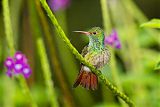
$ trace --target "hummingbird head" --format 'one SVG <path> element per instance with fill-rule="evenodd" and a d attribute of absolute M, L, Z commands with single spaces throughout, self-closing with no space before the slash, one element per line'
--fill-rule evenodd
<path fill-rule="evenodd" d="M 99 50 L 103 48 L 104 48 L 104 39 L 105 35 L 104 37 L 104 31 L 99 27 L 94 27 L 89 30 L 87 31 L 75 31 L 73 32 L 77 32 L 87 35 L 89 38 L 89 47 L 90 47 L 95 50 Z"/>
<path fill-rule="evenodd" d="M 95 42 L 98 40 L 99 41 L 104 41 L 104 31 L 99 27 L 95 27 L 91 28 L 88 32 L 89 32 L 89 37 L 91 41 L 92 39 L 94 43 Z"/>

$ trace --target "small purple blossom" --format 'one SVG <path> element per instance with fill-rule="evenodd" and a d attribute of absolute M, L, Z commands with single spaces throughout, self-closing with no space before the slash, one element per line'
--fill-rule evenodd
<path fill-rule="evenodd" d="M 48 3 L 50 7 L 53 11 L 57 11 L 62 9 L 66 9 L 69 5 L 70 4 L 70 0 L 47 0 Z"/>
<path fill-rule="evenodd" d="M 32 72 L 31 69 L 28 65 L 25 65 L 22 70 L 22 73 L 25 78 L 31 77 L 30 76 Z"/>
<path fill-rule="evenodd" d="M 21 73 L 23 68 L 23 63 L 21 62 L 16 62 L 14 66 L 14 73 L 17 74 Z"/>
<path fill-rule="evenodd" d="M 18 52 L 15 53 L 14 57 L 17 63 L 18 62 L 28 63 L 27 59 L 25 55 L 18 51 Z"/>
<path fill-rule="evenodd" d="M 110 45 L 115 48 L 120 49 L 121 48 L 121 44 L 119 38 L 118 39 L 118 35 L 116 31 L 117 30 L 113 30 L 111 34 L 108 36 L 106 36 L 104 42 L 106 46 L 106 44 Z"/>
<path fill-rule="evenodd" d="M 10 57 L 8 57 L 5 62 L 4 64 L 7 69 L 12 70 L 14 67 L 14 60 Z"/>
<path fill-rule="evenodd" d="M 10 77 L 14 76 L 12 75 L 17 75 L 22 74 L 25 78 L 29 78 L 32 72 L 30 67 L 28 63 L 27 64 L 27 59 L 25 55 L 20 52 L 16 52 L 14 56 L 14 58 L 10 57 L 6 58 L 5 62 L 4 63 L 4 64 L 7 69 L 6 75 Z"/>
<path fill-rule="evenodd" d="M 12 71 L 11 70 L 7 70 L 6 75 L 10 77 L 12 77 Z"/>

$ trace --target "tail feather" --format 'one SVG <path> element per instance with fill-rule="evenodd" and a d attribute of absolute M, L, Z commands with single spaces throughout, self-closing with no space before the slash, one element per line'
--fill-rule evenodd
<path fill-rule="evenodd" d="M 94 89 L 92 90 L 97 89 L 97 76 L 95 75 L 90 76 L 92 77 L 92 86 L 91 84 L 92 87 L 90 88 Z"/>
<path fill-rule="evenodd" d="M 90 80 L 91 76 L 91 74 L 90 72 L 87 76 L 86 81 L 86 89 L 90 89 L 91 84 Z"/>
<path fill-rule="evenodd" d="M 73 86 L 75 88 L 79 85 L 80 85 L 85 88 L 88 89 L 93 90 L 97 89 L 98 79 L 97 77 L 94 73 L 85 71 L 83 70 L 82 72 L 81 70 Z"/>
<path fill-rule="evenodd" d="M 80 72 L 73 86 L 73 88 L 76 88 L 81 82 L 82 77 L 83 73 L 84 72 Z"/>
<path fill-rule="evenodd" d="M 87 81 L 86 81 L 88 76 L 86 72 L 83 72 L 82 79 L 81 77 L 80 84 L 81 86 L 85 87 Z"/>

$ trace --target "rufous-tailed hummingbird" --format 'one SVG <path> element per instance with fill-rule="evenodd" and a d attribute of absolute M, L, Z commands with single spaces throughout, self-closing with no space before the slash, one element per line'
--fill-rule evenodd
<path fill-rule="evenodd" d="M 87 31 L 75 31 L 73 32 L 78 32 L 87 35 L 89 38 L 89 44 L 83 48 L 81 55 L 85 58 L 85 60 L 92 64 L 92 65 L 98 69 L 102 68 L 103 66 L 109 62 L 110 58 L 110 53 L 106 46 L 104 44 L 104 37 L 105 39 L 104 31 L 99 27 L 94 27 Z M 95 73 L 94 73 L 86 66 L 82 64 L 81 67 L 80 71 L 76 80 L 73 86 L 74 88 L 80 85 L 85 88 L 88 89 L 93 90 L 97 89 L 98 83 L 98 78 Z"/>

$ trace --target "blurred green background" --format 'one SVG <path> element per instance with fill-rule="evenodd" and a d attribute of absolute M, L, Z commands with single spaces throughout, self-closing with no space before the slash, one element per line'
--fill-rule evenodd
<path fill-rule="evenodd" d="M 50 97 L 48 97 L 47 90 L 45 83 L 45 79 L 42 58 L 43 54 L 39 52 L 37 41 L 38 36 L 42 38 L 45 46 L 45 50 L 48 60 L 47 64 L 48 64 L 51 72 L 53 84 L 58 104 L 61 107 L 125 107 L 129 106 L 112 93 L 109 89 L 99 82 L 98 90 L 94 91 L 87 90 L 81 87 L 74 89 L 72 87 L 80 68 L 80 63 L 70 51 L 63 41 L 59 38 L 58 34 L 40 3 L 39 0 L 9 0 L 9 3 L 14 40 L 16 50 L 19 50 L 26 54 L 33 71 L 32 76 L 26 81 L 35 102 L 37 103 L 38 107 L 51 107 Z M 160 0 L 107 0 L 107 9 L 109 12 L 110 21 L 111 25 L 109 30 L 105 31 L 107 35 L 111 33 L 111 29 L 115 29 L 118 33 L 122 45 L 122 49 L 114 49 L 114 53 L 112 53 L 113 58 L 111 59 L 111 63 L 104 67 L 103 72 L 106 77 L 115 85 L 132 99 L 135 103 L 137 107 L 160 107 L 160 71 L 154 69 L 160 59 L 160 33 L 159 29 L 143 28 L 139 26 L 153 18 L 160 18 Z M 76 48 L 80 52 L 88 42 L 88 37 L 71 32 L 77 30 L 87 30 L 95 26 L 98 26 L 104 28 L 105 25 L 101 8 L 101 0 L 70 0 L 70 4 L 67 8 L 53 12 L 61 26 L 71 42 Z M 5 75 L 4 61 L 7 56 L 12 56 L 7 45 L 3 17 L 2 3 L 1 2 L 0 11 L 0 83 L 0 107 L 32 107 L 27 97 L 23 93 L 22 89 L 17 79 L 10 78 Z"/>

